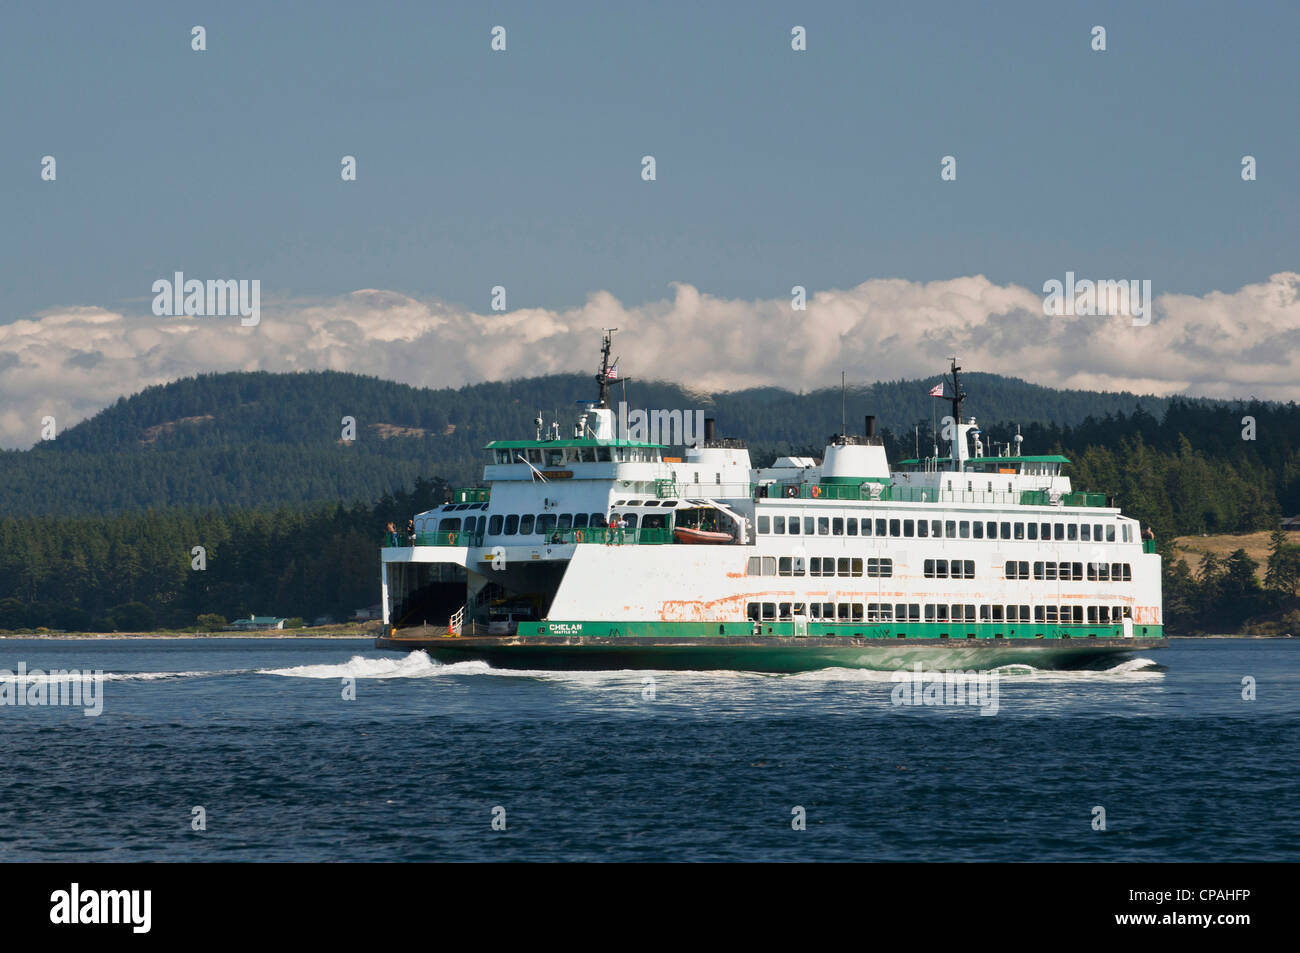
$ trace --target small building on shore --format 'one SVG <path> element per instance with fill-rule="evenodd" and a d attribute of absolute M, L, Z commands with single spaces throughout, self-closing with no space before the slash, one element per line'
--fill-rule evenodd
<path fill-rule="evenodd" d="M 253 615 L 247 618 L 236 619 L 230 625 L 226 627 L 227 631 L 238 631 L 283 629 L 286 619 L 275 617 L 261 617 Z"/>

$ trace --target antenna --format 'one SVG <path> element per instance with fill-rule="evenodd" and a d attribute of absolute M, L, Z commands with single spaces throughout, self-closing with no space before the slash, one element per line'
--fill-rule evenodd
<path fill-rule="evenodd" d="M 846 407 L 846 394 L 845 373 L 842 369 L 842 421 L 841 436 L 846 439 L 847 438 Z"/>
<path fill-rule="evenodd" d="M 608 397 L 609 371 L 610 365 L 609 360 L 612 344 L 612 335 L 619 329 L 615 328 L 607 328 L 604 333 L 602 344 L 602 358 L 601 367 L 596 377 L 599 390 L 599 398 L 598 407 L 604 409 L 609 408 Z"/>

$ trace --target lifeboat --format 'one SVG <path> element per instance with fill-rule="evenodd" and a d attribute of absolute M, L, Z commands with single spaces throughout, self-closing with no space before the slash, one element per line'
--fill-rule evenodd
<path fill-rule="evenodd" d="M 675 527 L 674 532 L 674 537 L 677 542 L 687 544 L 716 544 L 733 542 L 733 537 L 730 533 L 704 530 L 688 527 Z"/>

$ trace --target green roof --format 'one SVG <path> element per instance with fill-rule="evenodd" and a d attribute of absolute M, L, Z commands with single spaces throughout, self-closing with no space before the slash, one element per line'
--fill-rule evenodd
<path fill-rule="evenodd" d="M 587 438 L 575 439 L 545 440 L 501 440 L 489 442 L 483 449 L 546 449 L 584 447 L 612 447 L 668 449 L 666 445 L 627 440 L 604 440 Z"/>
<path fill-rule="evenodd" d="M 1043 455 L 1039 456 L 985 457 L 966 458 L 965 464 L 1014 463 L 1055 463 L 1066 464 L 1070 463 L 1069 459 L 1060 455 Z M 899 465 L 910 464 L 920 464 L 928 461 L 913 458 L 899 461 Z M 950 462 L 951 458 L 943 457 L 933 461 L 940 463 Z"/>

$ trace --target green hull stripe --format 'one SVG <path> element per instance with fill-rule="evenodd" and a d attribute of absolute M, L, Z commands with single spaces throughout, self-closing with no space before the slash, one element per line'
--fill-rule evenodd
<path fill-rule="evenodd" d="M 840 637 L 894 639 L 914 638 L 963 640 L 968 638 L 1018 640 L 1123 639 L 1123 626 L 1101 625 L 1047 625 L 1027 623 L 828 623 L 809 621 L 804 634 L 811 637 Z M 610 637 L 627 636 L 665 638 L 735 636 L 751 637 L 756 634 L 753 622 L 650 622 L 646 621 L 600 622 L 585 621 L 553 622 L 520 622 L 518 636 L 577 636 Z M 796 635 L 793 622 L 763 622 L 757 635 L 791 637 Z M 1164 638 L 1163 625 L 1133 625 L 1133 641 Z"/>

